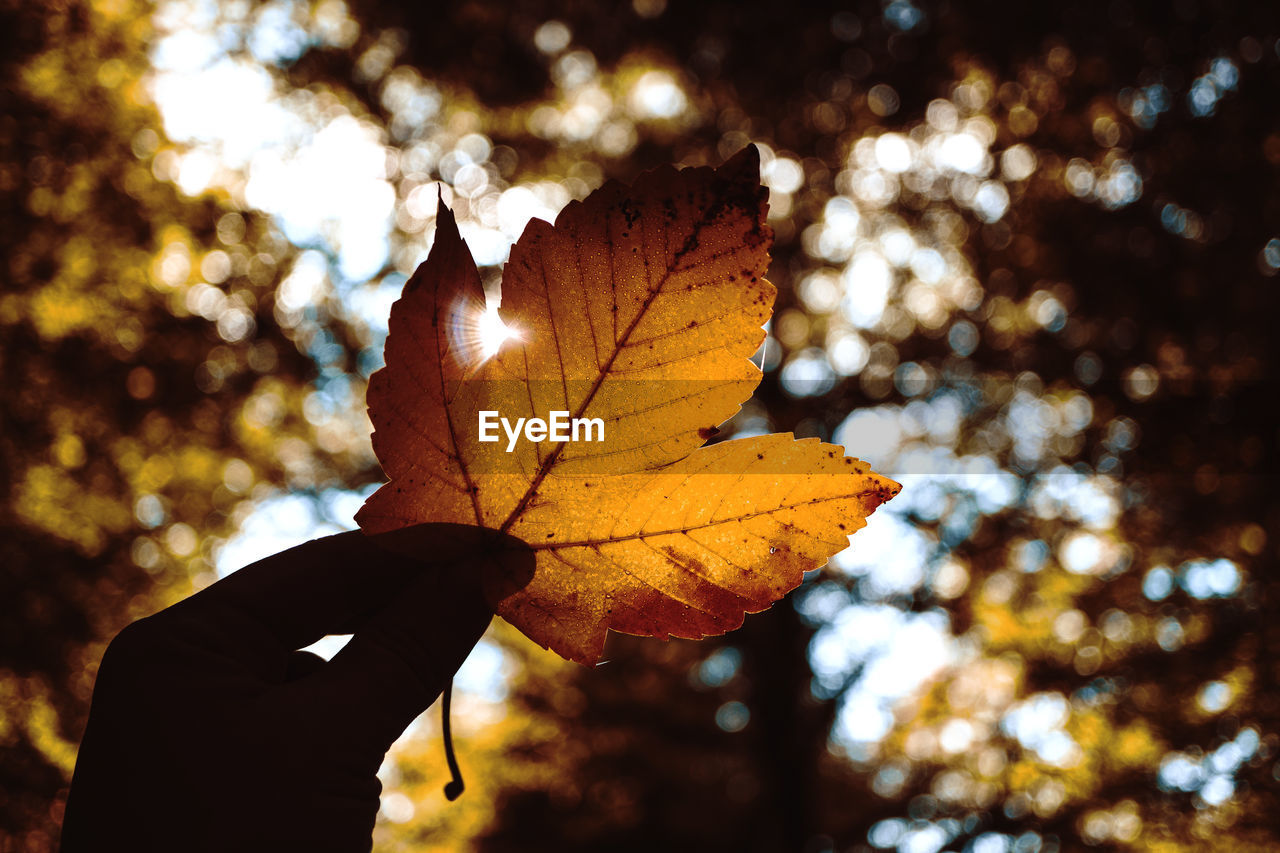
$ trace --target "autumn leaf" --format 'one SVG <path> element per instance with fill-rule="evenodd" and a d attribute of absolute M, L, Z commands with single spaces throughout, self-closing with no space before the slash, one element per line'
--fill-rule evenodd
<path fill-rule="evenodd" d="M 391 481 L 370 497 L 356 518 L 367 533 L 383 535 L 428 522 L 466 523 L 492 528 L 526 542 L 536 557 L 532 579 L 489 585 L 496 611 L 536 642 L 584 665 L 597 661 L 608 629 L 649 636 L 698 638 L 730 631 L 798 585 L 805 571 L 821 567 L 899 486 L 831 445 L 779 434 L 702 445 L 750 397 L 762 374 L 749 359 L 761 343 L 776 291 L 765 278 L 772 234 L 765 222 L 767 192 L 759 183 L 758 153 L 751 146 L 718 168 L 656 169 L 629 186 L 613 182 L 565 208 L 553 225 L 534 219 L 513 248 L 503 276 L 500 318 L 513 336 L 489 359 L 478 328 L 485 304 L 478 272 L 451 213 L 441 205 L 433 249 L 392 309 L 385 367 L 371 378 L 368 399 L 375 451 Z"/>

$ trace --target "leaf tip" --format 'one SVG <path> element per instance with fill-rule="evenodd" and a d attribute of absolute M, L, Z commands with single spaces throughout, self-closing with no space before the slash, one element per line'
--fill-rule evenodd
<path fill-rule="evenodd" d="M 902 489 L 902 485 L 896 481 L 878 473 L 872 472 L 877 482 L 877 485 L 873 496 L 874 504 L 871 508 L 872 511 L 877 506 L 883 505 L 900 493 Z"/>
<path fill-rule="evenodd" d="M 754 143 L 750 143 L 743 148 L 723 163 L 719 170 L 731 177 L 750 177 L 754 182 L 759 182 L 760 176 L 760 156 L 758 148 Z"/>
<path fill-rule="evenodd" d="M 441 185 L 438 190 L 436 217 L 436 239 L 439 240 L 443 236 L 447 238 L 461 240 L 455 217 L 452 211 L 445 203 L 443 199 L 443 190 Z"/>

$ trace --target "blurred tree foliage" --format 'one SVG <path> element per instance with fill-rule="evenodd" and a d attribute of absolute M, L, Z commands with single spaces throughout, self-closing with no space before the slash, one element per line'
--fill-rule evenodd
<path fill-rule="evenodd" d="M 729 637 L 696 643 L 611 638 L 608 663 L 590 672 L 566 666 L 498 626 L 506 695 L 457 702 L 469 794 L 448 806 L 430 720 L 401 742 L 387 768 L 378 850 L 651 849 L 861 850 L 1274 850 L 1280 714 L 1275 473 L 1280 171 L 1280 14 L 1264 4 L 1196 2 L 1055 4 L 894 2 L 787 4 L 700 2 L 216 3 L 0 0 L 5 107 L 0 123 L 4 289 L 0 296 L 0 459 L 5 535 L 0 543 L 0 850 L 50 849 L 102 647 L 121 626 L 212 581 L 218 552 L 254 509 L 280 490 L 310 496 L 378 481 L 359 402 L 381 346 L 377 327 L 351 305 L 404 279 L 428 246 L 436 185 L 442 184 L 492 280 L 502 261 L 482 241 L 503 231 L 504 201 L 556 206 L 659 163 L 715 163 L 750 140 L 766 144 L 777 240 L 771 278 L 781 287 L 762 387 L 733 430 L 766 427 L 844 440 L 891 475 L 920 474 L 897 501 L 898 543 L 875 558 L 916 578 L 887 580 L 853 554 Z M 276 97 L 306 109 L 317 128 L 353 118 L 383 147 L 394 201 L 386 262 L 369 280 L 344 281 L 339 238 L 292 234 L 287 216 L 254 202 L 243 165 L 190 185 L 183 170 L 201 140 L 170 139 L 155 104 L 154 56 L 163 35 L 188 27 L 218 33 L 224 53 L 268 69 Z M 853 701 L 877 663 L 854 647 L 886 611 L 941 624 L 951 652 L 910 695 L 896 699 L 882 735 L 857 735 L 877 712 Z M 295 46 L 273 52 L 244 34 L 271 21 Z M 319 285 L 295 277 L 318 251 L 326 264 Z"/>
<path fill-rule="evenodd" d="M 146 99 L 142 79 L 148 68 L 149 8 L 138 3 L 9 3 L 0 6 L 6 103 L 0 123 L 4 286 L 0 301 L 2 382 L 0 460 L 5 535 L 0 546 L 0 736 L 4 797 L 0 801 L 0 836 L 4 849 L 47 850 L 55 831 L 104 643 L 126 624 L 212 581 L 211 549 L 231 531 L 257 484 L 292 484 L 304 489 L 321 481 L 368 476 L 368 456 L 321 451 L 300 409 L 315 368 L 273 318 L 271 294 L 293 249 L 264 221 L 243 217 L 217 198 L 190 200 L 153 174 L 152 157 L 160 143 L 157 115 Z M 219 272 L 239 325 L 222 329 L 192 311 L 188 285 Z"/>

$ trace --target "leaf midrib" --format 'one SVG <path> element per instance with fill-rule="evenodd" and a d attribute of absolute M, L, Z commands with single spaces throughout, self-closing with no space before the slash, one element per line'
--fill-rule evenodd
<path fill-rule="evenodd" d="M 597 377 L 580 405 L 576 408 L 572 416 L 576 418 L 582 416 L 609 375 L 613 364 L 622 351 L 627 347 L 630 336 L 645 317 L 653 302 L 675 271 L 679 260 L 696 245 L 695 241 L 714 213 L 718 213 L 724 204 L 724 197 L 719 197 L 704 212 L 686 239 L 684 245 L 676 252 L 656 286 L 651 287 L 643 304 L 620 338 L 616 339 L 614 349 L 606 363 L 602 365 Z M 499 532 L 506 533 L 525 511 L 546 476 L 554 466 L 565 445 L 559 443 L 539 465 L 525 493 L 499 528 Z M 606 228 L 610 227 L 613 217 L 613 211 L 611 207 L 606 217 Z M 610 235 L 609 244 L 611 257 L 616 245 Z M 616 282 L 610 280 L 610 288 L 616 288 Z"/>

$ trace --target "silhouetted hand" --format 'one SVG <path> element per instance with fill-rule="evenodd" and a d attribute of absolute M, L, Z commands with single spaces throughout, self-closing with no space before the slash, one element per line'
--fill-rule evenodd
<path fill-rule="evenodd" d="M 381 549 L 361 533 L 346 533 L 310 542 L 255 563 L 166 610 L 128 626 L 110 645 L 101 665 L 65 815 L 62 851 L 368 851 L 381 789 L 376 773 L 388 748 L 412 720 L 437 698 L 492 619 L 477 572 L 437 549 L 425 551 L 438 563 L 422 563 Z M 330 662 L 297 649 L 336 632 L 356 635 Z M 432 524 L 429 539 L 464 539 L 476 529 Z"/>

